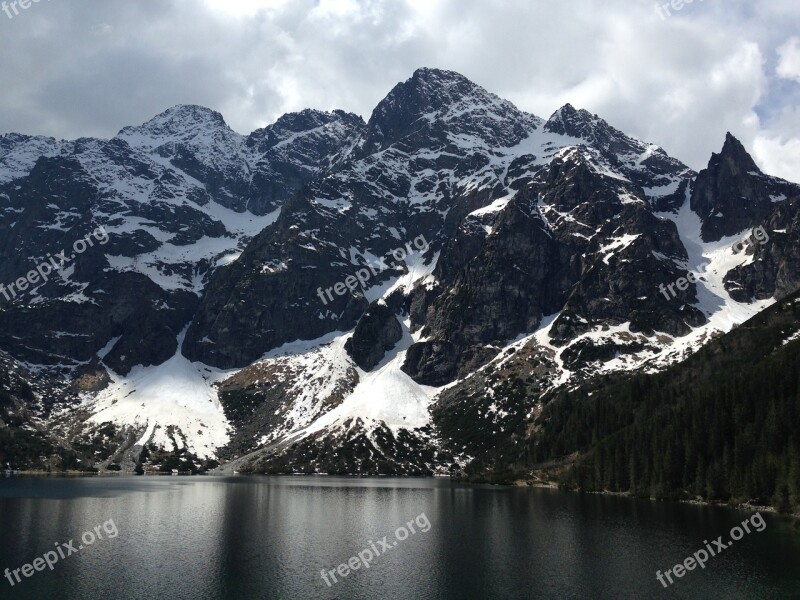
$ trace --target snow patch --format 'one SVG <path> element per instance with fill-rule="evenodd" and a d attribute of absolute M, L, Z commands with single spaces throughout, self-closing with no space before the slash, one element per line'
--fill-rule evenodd
<path fill-rule="evenodd" d="M 148 367 L 136 366 L 128 376 L 121 376 L 109 369 L 112 384 L 86 404 L 92 415 L 89 420 L 98 424 L 109 421 L 122 426 L 137 425 L 148 429 L 141 441 L 153 437 L 152 442 L 171 449 L 172 443 L 167 434 L 167 427 L 174 426 L 185 436 L 187 449 L 201 457 L 212 457 L 217 449 L 229 441 L 229 425 L 213 385 L 233 373 L 210 368 L 200 363 L 191 362 L 183 356 L 181 350 L 186 329 L 178 337 L 179 349 L 172 358 L 161 365 Z"/>

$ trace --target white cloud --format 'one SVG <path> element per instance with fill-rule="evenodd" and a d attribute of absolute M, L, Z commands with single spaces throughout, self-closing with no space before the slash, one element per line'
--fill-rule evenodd
<path fill-rule="evenodd" d="M 771 174 L 792 181 L 800 183 L 800 139 L 790 138 L 772 137 L 766 133 L 755 137 L 753 148 L 754 156 L 762 168 Z"/>
<path fill-rule="evenodd" d="M 775 0 L 766 6 L 746 0 L 694 3 L 666 19 L 660 18 L 652 2 L 623 0 L 534 3 L 524 0 L 207 0 L 166 0 L 146 5 L 116 0 L 99 3 L 41 3 L 9 23 L 0 23 L 0 53 L 14 59 L 0 62 L 0 130 L 70 137 L 113 134 L 124 125 L 139 123 L 171 105 L 194 102 L 219 110 L 234 129 L 246 133 L 275 120 L 283 112 L 305 108 L 344 109 L 369 117 L 372 109 L 398 81 L 408 78 L 417 66 L 453 69 L 527 110 L 544 117 L 566 102 L 594 111 L 625 132 L 656 143 L 697 170 L 705 165 L 712 151 L 720 150 L 726 131 L 734 132 L 751 149 L 757 139 L 764 168 L 786 168 L 778 149 L 792 148 L 790 120 L 761 122 L 756 113 L 766 105 L 773 116 L 791 108 L 791 95 L 774 93 L 778 77 L 797 76 L 798 41 L 792 30 L 800 15 L 797 0 Z M 780 56 L 777 68 L 768 61 Z"/>
<path fill-rule="evenodd" d="M 800 183 L 800 138 L 791 136 L 791 134 L 800 131 L 800 107 L 786 107 L 771 124 L 770 128 L 763 131 L 757 135 L 753 143 L 753 154 L 756 161 L 765 172 L 796 182 Z"/>
<path fill-rule="evenodd" d="M 793 37 L 778 49 L 778 53 L 780 58 L 776 71 L 780 77 L 788 79 L 794 79 L 800 82 L 800 38 Z"/>
<path fill-rule="evenodd" d="M 251 18 L 262 11 L 280 8 L 292 0 L 202 0 L 206 8 L 212 12 L 239 18 Z"/>

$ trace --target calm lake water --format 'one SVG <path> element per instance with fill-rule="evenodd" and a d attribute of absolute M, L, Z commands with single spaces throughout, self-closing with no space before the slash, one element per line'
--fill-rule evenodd
<path fill-rule="evenodd" d="M 552 599 L 689 598 L 781 599 L 800 598 L 800 535 L 791 531 L 791 521 L 765 514 L 766 530 L 749 534 L 709 561 L 704 570 L 694 569 L 666 590 L 656 580 L 655 571 L 669 569 L 704 546 L 703 541 L 724 536 L 750 514 L 732 510 L 569 493 L 554 490 L 461 485 L 438 479 L 303 477 L 193 477 L 139 478 L 0 478 L 0 569 L 17 569 L 72 539 L 76 552 L 47 568 L 12 586 L 4 576 L 0 581 L 0 598 L 85 600 L 140 599 L 258 599 L 295 600 L 318 599 Z M 328 587 L 320 575 L 367 549 L 381 550 L 384 535 L 391 549 L 373 559 L 368 570 L 361 566 Z M 90 530 L 103 537 L 78 551 L 82 534 Z M 416 518 L 406 540 L 397 541 L 396 529 Z"/>

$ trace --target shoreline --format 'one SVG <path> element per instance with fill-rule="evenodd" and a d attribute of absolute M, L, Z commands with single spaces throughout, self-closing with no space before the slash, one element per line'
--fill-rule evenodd
<path fill-rule="evenodd" d="M 22 477 L 46 478 L 99 477 L 139 478 L 154 477 L 193 477 L 197 476 L 220 477 L 338 477 L 358 479 L 400 478 L 405 479 L 449 479 L 454 482 L 470 485 L 487 485 L 497 487 L 533 488 L 557 490 L 570 493 L 621 497 L 631 499 L 649 500 L 653 502 L 670 502 L 698 506 L 723 508 L 749 512 L 765 512 L 779 516 L 800 519 L 800 513 L 781 514 L 774 507 L 767 505 L 755 505 L 747 503 L 731 504 L 720 502 L 713 502 L 697 499 L 678 499 L 635 496 L 629 492 L 597 491 L 583 491 L 561 488 L 557 482 L 541 480 L 536 481 L 520 479 L 510 482 L 498 483 L 479 481 L 467 481 L 447 475 L 370 475 L 346 474 L 304 473 L 263 474 L 255 473 L 215 473 L 211 472 L 194 474 L 151 473 L 146 475 L 110 471 L 97 473 L 74 471 L 51 473 L 39 471 L 20 471 L 1 478 Z"/>
<path fill-rule="evenodd" d="M 653 502 L 674 502 L 674 503 L 708 507 L 716 507 L 751 512 L 764 512 L 792 518 L 800 519 L 800 513 L 779 513 L 772 505 L 758 505 L 746 503 L 731 504 L 722 502 L 714 502 L 698 499 L 678 499 L 636 496 L 629 492 L 597 491 L 582 491 L 560 488 L 556 482 L 532 482 L 524 480 L 517 480 L 512 485 L 519 487 L 527 487 L 557 489 L 567 492 L 582 494 L 622 497 L 632 499 L 649 500 Z"/>

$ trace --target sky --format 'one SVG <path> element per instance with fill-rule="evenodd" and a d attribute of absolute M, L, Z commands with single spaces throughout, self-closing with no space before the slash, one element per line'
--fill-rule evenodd
<path fill-rule="evenodd" d="M 399 82 L 407 79 L 421 66 L 455 70 L 522 109 L 546 118 L 566 102 L 597 114 L 630 135 L 658 145 L 696 170 L 702 169 L 730 131 L 740 139 L 765 171 L 800 183 L 800 2 L 794 0 L 697 0 L 660 6 L 653 0 L 43 0 L 15 13 L 6 0 L 0 13 L 0 133 L 15 132 L 72 139 L 84 136 L 111 137 L 124 126 L 139 124 L 175 104 L 198 104 L 220 111 L 233 129 L 244 134 L 275 121 L 281 114 L 306 108 L 348 110 L 368 119 L 374 106 Z"/>

